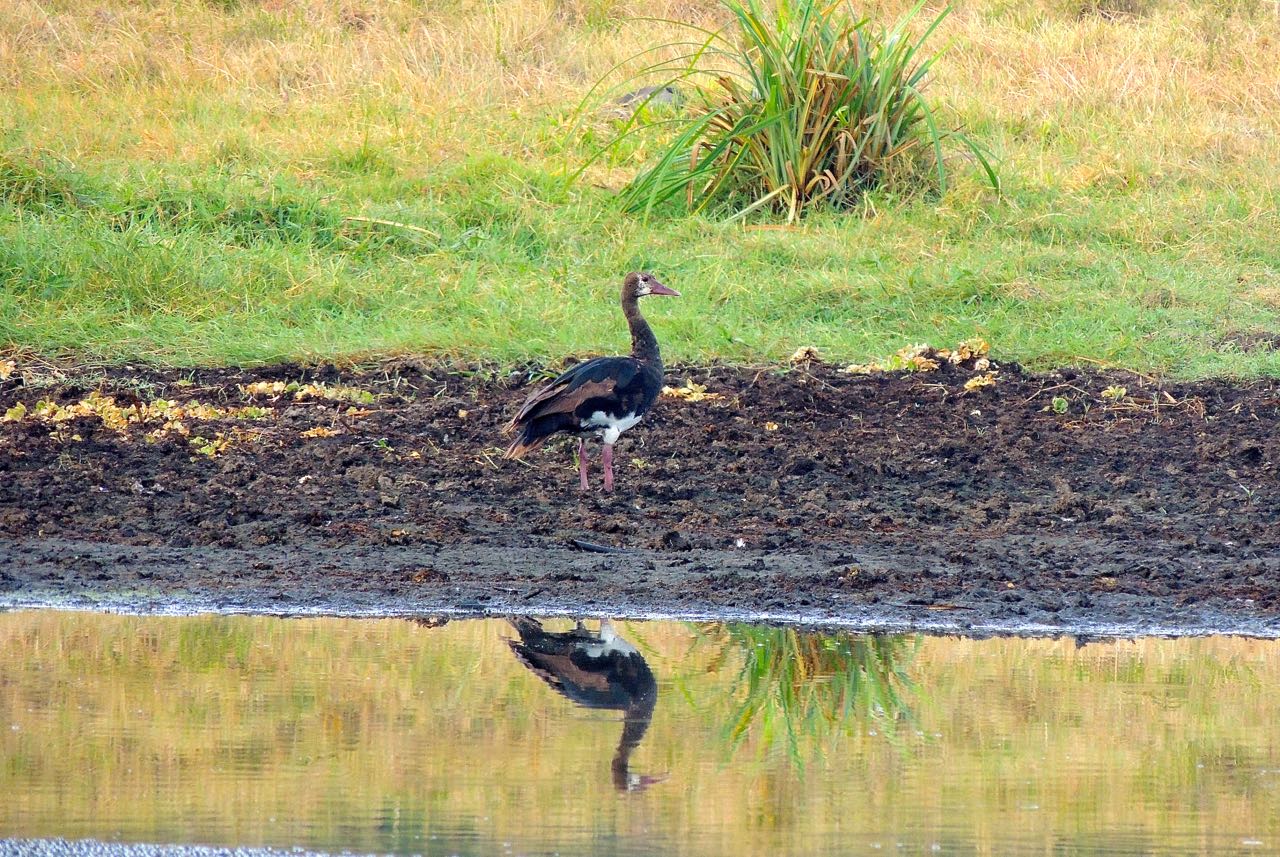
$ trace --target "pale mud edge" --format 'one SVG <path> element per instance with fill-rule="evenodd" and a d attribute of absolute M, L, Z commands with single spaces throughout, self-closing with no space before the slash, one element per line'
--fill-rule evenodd
<path fill-rule="evenodd" d="M 404 617 L 436 616 L 457 618 L 522 615 L 774 623 L 872 633 L 922 632 L 939 634 L 1112 637 L 1234 635 L 1280 638 L 1280 617 L 1244 599 L 1204 599 L 1193 605 L 1180 604 L 1178 599 L 1110 592 L 1034 591 L 1011 587 L 994 592 L 980 582 L 968 588 L 935 557 L 839 552 L 761 554 L 729 551 L 592 553 L 573 549 L 456 547 L 424 552 L 414 548 L 354 548 L 322 551 L 261 548 L 247 551 L 203 547 L 154 549 L 55 539 L 0 541 L 0 607 L 7 609 L 45 608 L 139 614 L 260 614 L 286 616 Z M 881 584 L 889 567 L 901 570 L 923 563 L 938 577 L 937 597 L 906 595 Z M 839 584 L 852 568 L 870 581 L 854 592 Z M 1211 558 L 1190 560 L 1202 568 Z"/>

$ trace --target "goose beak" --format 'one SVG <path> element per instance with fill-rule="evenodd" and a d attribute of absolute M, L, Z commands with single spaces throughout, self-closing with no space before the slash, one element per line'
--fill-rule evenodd
<path fill-rule="evenodd" d="M 680 296 L 679 292 L 666 286 L 655 280 L 650 287 L 649 295 Z"/>
<path fill-rule="evenodd" d="M 627 785 L 627 791 L 643 791 L 652 786 L 662 783 L 669 779 L 670 773 L 656 776 L 644 775 L 629 775 Z"/>

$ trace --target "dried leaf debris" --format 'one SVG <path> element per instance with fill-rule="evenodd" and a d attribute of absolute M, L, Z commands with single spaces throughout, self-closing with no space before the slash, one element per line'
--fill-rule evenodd
<path fill-rule="evenodd" d="M 953 349 L 938 349 L 926 344 L 917 344 L 900 349 L 885 361 L 862 364 L 849 364 L 843 371 L 850 374 L 866 375 L 883 372 L 903 371 L 926 372 L 938 370 L 944 363 L 978 372 L 986 372 L 996 366 L 988 356 L 990 345 L 983 339 L 965 340 Z"/>
<path fill-rule="evenodd" d="M 981 375 L 976 375 L 964 383 L 964 389 L 968 392 L 973 392 L 984 388 L 996 386 L 997 380 L 997 374 L 994 372 L 989 372 Z"/>
<path fill-rule="evenodd" d="M 662 396 L 686 401 L 692 403 L 723 399 L 723 394 L 710 392 L 705 385 L 695 383 L 691 379 L 687 379 L 682 387 L 663 386 L 662 391 Z"/>
<path fill-rule="evenodd" d="M 262 381 L 237 386 L 251 403 L 239 406 L 216 405 L 194 399 L 183 401 L 161 398 L 138 400 L 134 394 L 109 394 L 95 389 L 77 401 L 63 403 L 43 398 L 32 404 L 19 401 L 0 414 L 0 423 L 25 423 L 48 426 L 53 436 L 62 441 L 82 441 L 84 437 L 67 429 L 78 419 L 94 420 L 124 440 L 139 438 L 151 443 L 173 438 L 182 438 L 195 453 L 213 458 L 240 443 L 260 436 L 261 431 L 221 426 L 200 430 L 196 426 L 210 423 L 256 421 L 273 417 L 278 412 L 271 407 L 252 403 L 255 398 L 268 397 L 275 400 L 287 395 L 293 401 L 315 400 L 349 404 L 341 413 L 348 417 L 368 416 L 373 411 L 359 406 L 376 402 L 375 394 L 356 387 L 277 381 Z M 320 425 L 298 434 L 305 439 L 331 437 L 342 433 L 340 429 Z"/>
<path fill-rule="evenodd" d="M 187 434 L 182 428 L 184 421 L 208 421 L 226 419 L 259 419 L 267 413 L 264 409 L 256 407 L 222 408 L 193 400 L 184 403 L 163 399 L 124 405 L 119 404 L 116 397 L 93 391 L 78 402 L 63 404 L 48 400 L 40 400 L 31 408 L 21 401 L 6 411 L 3 420 L 10 423 L 28 420 L 44 424 L 55 425 L 82 418 L 96 418 L 107 428 L 124 435 L 131 426 L 160 424 L 160 431 L 176 430 L 182 434 Z"/>
<path fill-rule="evenodd" d="M 356 387 L 342 386 L 332 386 L 321 384 L 278 381 L 262 381 L 238 386 L 242 393 L 248 397 L 263 397 L 278 398 L 286 394 L 292 394 L 292 398 L 297 401 L 303 401 L 311 399 L 321 399 L 333 401 L 345 401 L 368 405 L 376 401 L 373 393 Z"/>
<path fill-rule="evenodd" d="M 812 346 L 802 346 L 793 353 L 790 358 L 790 362 L 794 365 L 805 365 L 824 362 L 818 349 Z"/>

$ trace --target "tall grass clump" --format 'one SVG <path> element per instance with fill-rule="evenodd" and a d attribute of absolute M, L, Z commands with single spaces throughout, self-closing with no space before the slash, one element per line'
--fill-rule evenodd
<path fill-rule="evenodd" d="M 865 190 L 899 179 L 914 180 L 931 173 L 945 190 L 947 178 L 943 142 L 955 139 L 972 152 L 995 187 L 998 178 L 979 146 L 956 130 L 942 128 L 924 93 L 937 53 L 928 53 L 923 46 L 950 11 L 946 7 L 914 36 L 911 25 L 924 4 L 922 0 L 887 30 L 855 16 L 847 0 L 780 0 L 776 4 L 753 0 L 722 0 L 732 16 L 731 25 L 714 32 L 688 25 L 701 39 L 683 43 L 677 57 L 648 65 L 640 76 L 666 75 L 668 84 L 691 84 L 697 94 L 683 117 L 647 124 L 638 110 L 617 140 L 643 128 L 676 124 L 678 130 L 657 159 L 624 189 L 623 202 L 630 211 L 646 211 L 683 195 L 689 208 L 696 211 L 718 205 L 740 217 L 765 206 L 784 213 L 790 222 L 819 205 L 843 210 L 853 207 Z M 677 44 L 658 48 L 669 55 Z"/>

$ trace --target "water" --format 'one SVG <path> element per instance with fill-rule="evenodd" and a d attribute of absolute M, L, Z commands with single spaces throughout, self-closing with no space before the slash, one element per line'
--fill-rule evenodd
<path fill-rule="evenodd" d="M 0 614 L 0 836 L 436 854 L 1027 854 L 1278 853 L 1280 838 L 1280 642 L 1224 638 L 1097 641 L 808 635 L 787 629 L 663 622 L 615 623 L 616 641 L 539 636 L 539 625 L 526 624 L 523 662 L 510 644 L 522 634 L 506 620 L 430 622 L 252 617 L 144 617 L 31 611 Z M 573 623 L 551 620 L 544 629 L 567 633 Z"/>

